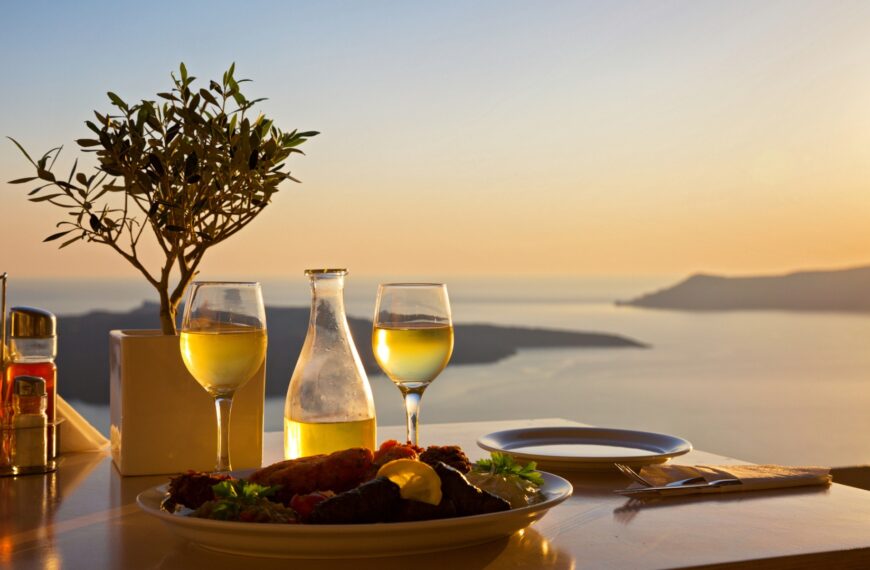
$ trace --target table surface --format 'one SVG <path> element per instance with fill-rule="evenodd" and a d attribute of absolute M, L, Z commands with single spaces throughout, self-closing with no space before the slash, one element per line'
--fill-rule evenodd
<path fill-rule="evenodd" d="M 799 568 L 826 565 L 839 568 L 870 568 L 870 492 L 835 484 L 828 488 L 811 488 L 731 494 L 726 496 L 673 498 L 643 505 L 614 494 L 613 490 L 627 486 L 624 477 L 615 473 L 565 475 L 574 485 L 574 495 L 521 534 L 484 545 L 420 556 L 353 561 L 355 570 L 394 568 L 614 568 L 677 568 L 710 565 L 714 567 Z M 175 537 L 157 520 L 138 510 L 134 497 L 143 490 L 166 481 L 166 477 L 120 477 L 106 453 L 64 455 L 55 475 L 0 479 L 0 567 L 29 568 L 210 568 L 316 568 L 320 570 L 347 567 L 347 561 L 294 561 L 246 558 L 209 552 Z M 548 419 L 423 425 L 426 442 L 460 444 L 473 460 L 483 455 L 474 442 L 482 434 L 514 427 L 583 424 L 558 419 Z M 687 464 L 726 464 L 740 461 L 696 450 L 674 461 Z M 281 460 L 281 433 L 268 433 L 265 438 L 264 463 Z M 404 427 L 379 427 L 379 439 L 401 438 Z"/>

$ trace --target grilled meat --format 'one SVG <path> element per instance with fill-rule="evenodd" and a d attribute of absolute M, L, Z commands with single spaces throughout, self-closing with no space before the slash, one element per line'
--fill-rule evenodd
<path fill-rule="evenodd" d="M 325 455 L 318 455 L 283 461 L 263 468 L 253 473 L 248 479 L 252 482 L 268 486 L 281 486 L 273 498 L 287 505 L 294 495 L 329 490 L 340 493 L 356 487 L 367 478 L 372 466 L 373 456 L 372 451 L 364 448 L 352 448 Z"/>
<path fill-rule="evenodd" d="M 394 520 L 402 502 L 399 486 L 385 478 L 376 478 L 353 489 L 322 501 L 316 504 L 308 518 L 308 522 L 315 524 L 356 524 L 386 522 Z"/>
<path fill-rule="evenodd" d="M 471 469 L 471 464 L 467 456 L 459 446 L 433 446 L 428 447 L 419 457 L 420 461 L 428 464 L 434 467 L 438 462 L 442 462 L 465 474 L 469 473 Z"/>
<path fill-rule="evenodd" d="M 191 470 L 183 474 L 171 478 L 169 485 L 169 496 L 163 501 L 162 506 L 165 510 L 174 511 L 177 505 L 196 509 L 206 502 L 215 499 L 212 487 L 223 480 L 234 479 L 228 475 L 210 474 Z"/>

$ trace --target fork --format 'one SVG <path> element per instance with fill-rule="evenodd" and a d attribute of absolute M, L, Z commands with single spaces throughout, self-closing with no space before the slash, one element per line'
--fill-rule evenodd
<path fill-rule="evenodd" d="M 630 467 L 623 464 L 615 463 L 614 465 L 622 474 L 636 482 L 647 487 L 651 487 L 656 486 L 646 479 L 641 476 Z"/>

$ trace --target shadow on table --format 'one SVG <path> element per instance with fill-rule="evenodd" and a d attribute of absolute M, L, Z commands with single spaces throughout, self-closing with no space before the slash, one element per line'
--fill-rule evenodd
<path fill-rule="evenodd" d="M 188 543 L 180 544 L 165 556 L 156 567 L 162 570 L 205 568 L 220 570 L 232 568 L 255 567 L 259 570 L 285 569 L 291 567 L 295 570 L 315 569 L 320 570 L 343 570 L 351 567 L 355 570 L 380 570 L 413 568 L 417 570 L 434 569 L 442 570 L 510 567 L 561 570 L 574 570 L 575 561 L 572 555 L 552 546 L 549 541 L 531 527 L 504 539 L 466 548 L 407 556 L 382 558 L 321 560 L 301 559 L 275 559 L 238 556 L 213 552 Z"/>
<path fill-rule="evenodd" d="M 624 524 L 629 524 L 643 511 L 665 508 L 673 508 L 690 505 L 711 504 L 730 504 L 762 500 L 774 497 L 793 496 L 803 496 L 829 493 L 829 486 L 807 486 L 757 491 L 735 492 L 716 494 L 704 494 L 675 497 L 656 497 L 644 499 L 630 498 L 621 506 L 613 510 L 614 520 Z"/>
<path fill-rule="evenodd" d="M 572 485 L 574 489 L 574 496 L 591 498 L 600 497 L 613 497 L 615 490 L 625 488 L 629 483 L 625 476 L 614 470 L 608 471 L 555 471 L 554 473 L 568 480 Z"/>

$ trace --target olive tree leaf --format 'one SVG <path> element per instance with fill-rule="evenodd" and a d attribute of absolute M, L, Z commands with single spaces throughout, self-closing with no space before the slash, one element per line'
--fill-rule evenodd
<path fill-rule="evenodd" d="M 62 237 L 68 234 L 73 231 L 75 231 L 75 228 L 72 229 L 56 233 L 49 236 L 42 241 L 44 242 L 48 242 L 53 241 Z"/>
<path fill-rule="evenodd" d="M 85 235 L 84 233 L 80 235 L 70 239 L 64 242 L 60 245 L 58 249 L 62 249 L 68 246 L 77 241 L 84 239 Z"/>

